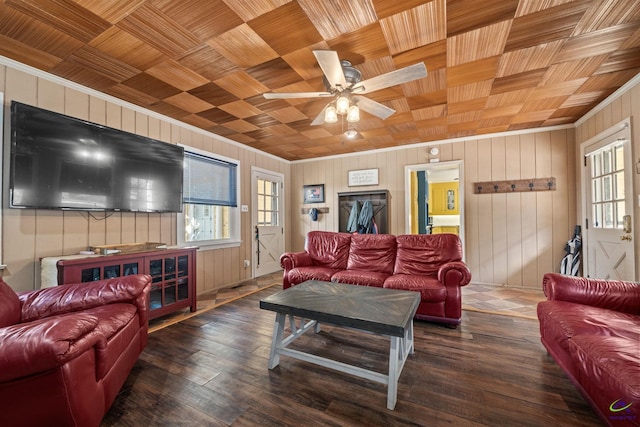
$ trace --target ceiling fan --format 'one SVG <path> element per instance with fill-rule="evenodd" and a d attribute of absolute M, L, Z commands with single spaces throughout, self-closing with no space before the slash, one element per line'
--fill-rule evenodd
<path fill-rule="evenodd" d="M 268 99 L 305 98 L 328 97 L 333 98 L 313 121 L 311 125 L 337 122 L 337 115 L 346 115 L 348 122 L 357 122 L 359 118 L 359 110 L 361 109 L 383 120 L 394 114 L 395 110 L 362 95 L 372 92 L 426 77 L 427 73 L 426 66 L 422 62 L 387 73 L 361 81 L 362 74 L 346 60 L 340 60 L 336 51 L 326 50 L 314 50 L 313 52 L 324 74 L 323 79 L 326 91 L 320 92 L 265 93 L 264 97 Z"/>

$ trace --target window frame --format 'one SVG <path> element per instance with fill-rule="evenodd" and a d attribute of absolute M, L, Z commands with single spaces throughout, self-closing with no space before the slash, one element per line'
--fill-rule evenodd
<path fill-rule="evenodd" d="M 239 160 L 231 158 L 214 153 L 181 144 L 177 144 L 184 148 L 185 154 L 189 152 L 197 155 L 215 160 L 231 163 L 236 165 L 236 207 L 229 206 L 230 212 L 229 216 L 230 228 L 230 237 L 222 239 L 203 240 L 193 241 L 185 241 L 185 215 L 184 202 L 182 212 L 177 214 L 177 242 L 179 246 L 197 246 L 200 250 L 217 249 L 231 247 L 237 247 L 242 243 L 241 238 L 241 206 L 240 202 L 241 190 L 241 165 Z M 218 206 L 216 205 L 207 205 L 210 206 Z"/>

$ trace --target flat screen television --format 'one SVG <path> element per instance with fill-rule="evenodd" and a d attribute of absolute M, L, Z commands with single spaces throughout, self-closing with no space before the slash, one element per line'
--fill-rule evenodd
<path fill-rule="evenodd" d="M 68 209 L 85 210 L 108 210 L 142 212 L 182 212 L 183 167 L 184 151 L 182 147 L 126 132 L 13 101 L 11 107 L 10 206 L 14 208 Z"/>

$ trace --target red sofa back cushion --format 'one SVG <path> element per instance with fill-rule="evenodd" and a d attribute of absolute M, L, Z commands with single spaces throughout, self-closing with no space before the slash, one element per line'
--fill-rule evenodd
<path fill-rule="evenodd" d="M 402 235 L 396 236 L 397 246 L 397 252 L 394 270 L 394 274 L 411 274 L 424 275 L 436 277 L 439 269 L 444 263 L 462 260 L 462 249 L 460 240 L 458 236 L 454 234 L 436 234 L 434 235 Z"/>
<path fill-rule="evenodd" d="M 351 234 L 347 233 L 342 233 L 318 231 L 312 231 L 307 234 L 305 245 L 305 249 L 309 254 L 313 261 L 313 265 L 336 269 L 346 269 L 351 238 Z"/>
<path fill-rule="evenodd" d="M 351 242 L 347 266 L 348 270 L 361 270 L 391 274 L 393 272 L 396 254 L 396 239 L 394 235 L 384 234 L 375 235 L 371 234 L 354 234 L 351 238 Z"/>
<path fill-rule="evenodd" d="M 5 327 L 19 323 L 21 319 L 21 307 L 19 299 L 16 293 L 0 278 L 0 327 Z"/>

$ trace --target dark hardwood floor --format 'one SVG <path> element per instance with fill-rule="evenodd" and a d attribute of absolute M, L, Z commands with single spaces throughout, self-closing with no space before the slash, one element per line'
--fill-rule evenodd
<path fill-rule="evenodd" d="M 415 353 L 409 357 L 399 381 L 398 402 L 394 411 L 386 409 L 386 386 L 282 356 L 279 366 L 270 371 L 267 364 L 275 313 L 259 309 L 259 300 L 279 290 L 272 287 L 152 333 L 148 345 L 102 424 L 106 426 L 284 426 L 347 425 L 386 426 L 408 425 L 431 426 L 600 426 L 599 420 L 540 343 L 537 320 L 465 311 L 462 325 L 455 329 L 415 320 Z M 302 336 L 294 343 L 296 347 L 386 373 L 389 343 L 387 338 L 324 325 L 321 333 Z"/>

